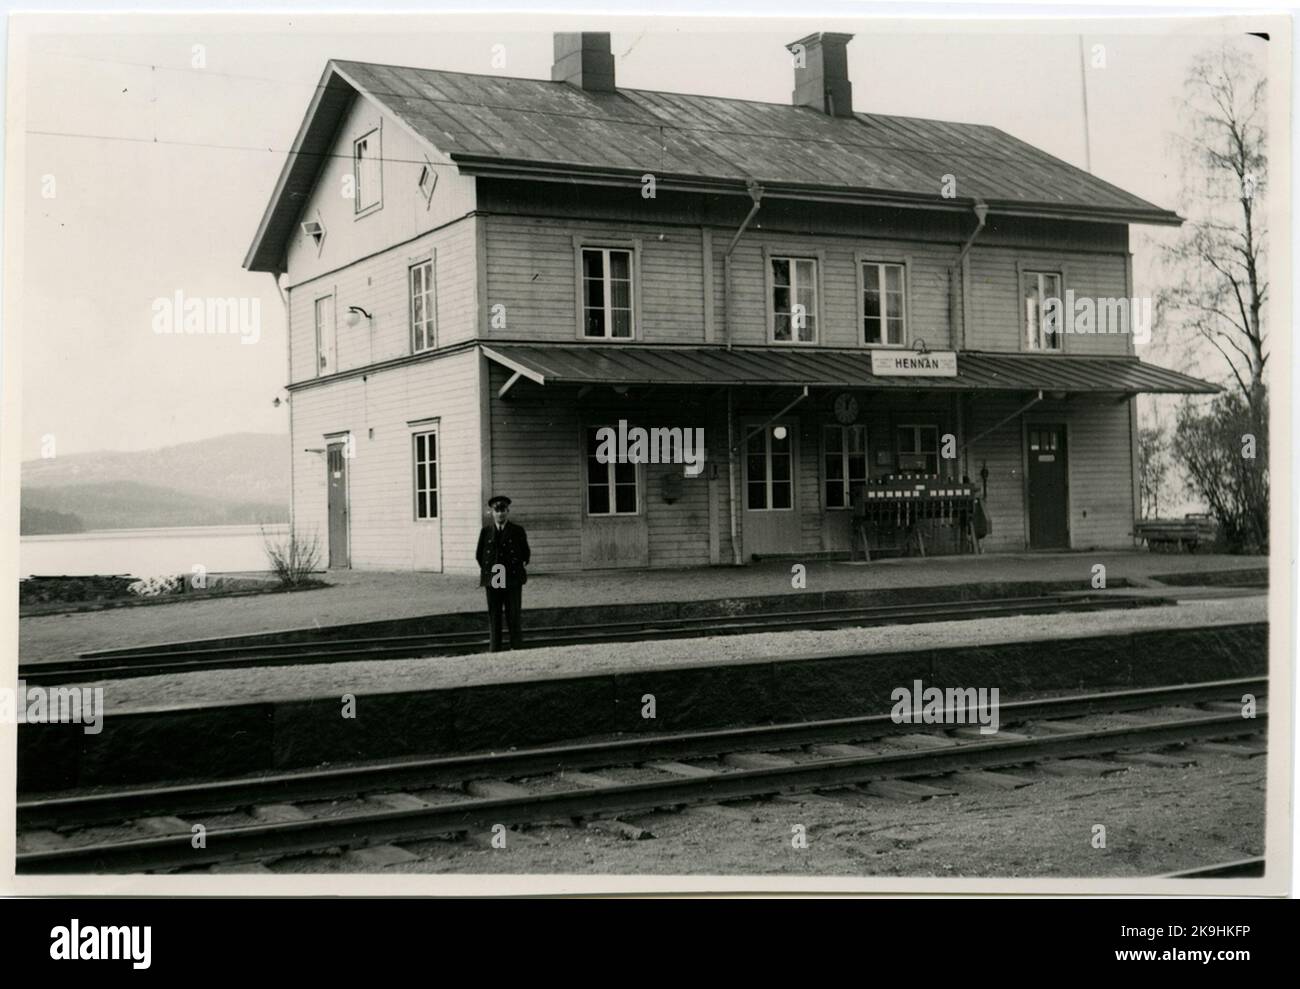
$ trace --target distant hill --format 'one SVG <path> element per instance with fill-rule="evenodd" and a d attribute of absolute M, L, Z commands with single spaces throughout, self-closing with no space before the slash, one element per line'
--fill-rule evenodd
<path fill-rule="evenodd" d="M 72 533 L 84 531 L 85 527 L 83 520 L 74 514 L 42 509 L 25 504 L 20 506 L 20 530 L 22 534 L 38 535 Z"/>
<path fill-rule="evenodd" d="M 91 529 L 285 522 L 288 517 L 288 435 L 241 433 L 141 452 L 108 451 L 66 455 L 47 460 L 26 461 L 22 466 L 21 518 L 22 534 Z"/>

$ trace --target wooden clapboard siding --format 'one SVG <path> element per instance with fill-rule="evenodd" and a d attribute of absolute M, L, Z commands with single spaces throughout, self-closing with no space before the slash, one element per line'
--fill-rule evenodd
<path fill-rule="evenodd" d="M 663 498 L 663 480 L 666 474 L 683 472 L 683 465 L 644 464 L 640 470 L 640 487 L 643 521 L 649 535 L 649 565 L 657 568 L 709 564 L 708 464 L 716 458 L 721 464 L 722 496 L 725 500 L 725 418 L 720 419 L 712 407 L 699 403 L 703 396 L 688 396 L 666 390 L 617 402 L 594 397 L 580 404 L 573 389 L 558 391 L 521 381 L 505 402 L 494 397 L 509 375 L 494 365 L 489 376 L 493 396 L 491 414 L 493 490 L 513 497 L 512 516 L 529 531 L 534 569 L 540 572 L 581 568 L 585 497 L 582 434 L 584 425 L 616 425 L 621 417 L 633 425 L 705 429 L 706 470 L 699 477 L 683 478 L 680 497 L 670 505 Z M 720 518 L 726 526 L 725 504 L 720 504 Z"/>
<path fill-rule="evenodd" d="M 639 341 L 654 343 L 705 343 L 703 295 L 705 281 L 702 237 L 698 229 L 640 224 L 630 225 L 492 215 L 486 223 L 488 306 L 505 305 L 507 326 L 484 330 L 489 336 L 570 341 L 576 337 L 577 305 L 575 237 L 589 243 L 637 241 L 640 249 Z M 910 333 L 934 348 L 948 347 L 948 268 L 954 257 L 942 245 L 853 238 L 778 234 L 756 231 L 747 233 L 733 253 L 733 343 L 763 346 L 767 341 L 767 279 L 764 250 L 822 256 L 819 343 L 825 346 L 860 347 L 857 257 L 910 262 Z M 723 258 L 728 237 L 724 228 L 711 237 L 713 299 L 717 339 L 724 333 L 726 296 Z"/>
<path fill-rule="evenodd" d="M 1025 549 L 1027 545 L 1022 426 L 1022 417 L 1017 416 L 976 442 L 969 448 L 967 462 L 970 477 L 978 490 L 982 490 L 980 471 L 986 465 L 989 473 L 984 507 L 992 522 L 993 532 L 982 542 L 985 551 L 1015 551 Z M 971 396 L 964 425 L 967 434 L 971 439 L 990 429 L 1012 414 L 1028 400 L 1022 396 L 996 396 L 975 394 Z"/>
<path fill-rule="evenodd" d="M 1072 548 L 1079 550 L 1131 548 L 1133 544 L 1132 462 L 1127 401 L 1078 399 L 1066 404 L 1070 467 L 1070 527 Z"/>
<path fill-rule="evenodd" d="M 466 351 L 441 359 L 379 371 L 365 377 L 357 376 L 298 391 L 293 396 L 292 435 L 294 520 L 300 532 L 317 532 L 323 544 L 327 536 L 325 457 L 307 450 L 324 447 L 326 434 L 350 433 L 354 437 L 355 455 L 349 462 L 349 518 L 352 567 L 360 569 L 410 569 L 413 564 L 413 514 L 411 420 L 439 419 L 440 503 L 444 571 L 452 573 L 475 573 L 474 550 L 481 519 L 482 495 L 478 469 L 480 444 L 476 352 Z"/>
<path fill-rule="evenodd" d="M 416 260 L 433 257 L 434 265 L 437 346 L 445 347 L 472 337 L 477 308 L 476 291 L 477 264 L 473 220 L 468 218 L 289 289 L 292 381 L 302 382 L 315 376 L 316 349 L 314 308 L 316 299 L 332 294 L 336 304 L 338 371 L 346 371 L 411 354 L 412 350 L 408 289 L 409 268 Z M 355 304 L 372 314 L 372 320 L 360 319 L 355 326 L 348 325 L 346 309 Z"/>
<path fill-rule="evenodd" d="M 970 254 L 971 283 L 968 310 L 972 319 L 966 337 L 966 349 L 985 351 L 1019 351 L 1024 349 L 1024 332 L 1020 275 L 1021 268 L 1061 271 L 1065 290 L 1074 290 L 1076 297 L 1121 298 L 1127 296 L 1127 254 L 1099 254 L 1041 250 L 1014 250 L 984 246 L 977 244 Z M 1121 356 L 1129 353 L 1128 333 L 1104 335 L 1068 334 L 1064 342 L 1064 354 Z"/>
<path fill-rule="evenodd" d="M 636 227 L 603 223 L 572 222 L 493 215 L 486 218 L 487 307 L 505 306 L 506 327 L 485 327 L 484 335 L 502 338 L 526 338 L 572 342 L 577 336 L 577 262 L 574 237 L 595 246 L 640 240 L 639 340 L 655 342 L 704 343 L 703 294 L 703 268 L 699 230 L 644 225 Z"/>
<path fill-rule="evenodd" d="M 994 531 L 984 545 L 989 550 L 1021 550 L 1027 546 L 1023 433 L 1024 423 L 1064 423 L 1068 429 L 1070 546 L 1073 550 L 1131 548 L 1133 527 L 1132 462 L 1127 402 L 1105 398 L 1093 399 L 1077 398 L 1064 401 L 1044 400 L 971 447 L 968 463 L 972 479 L 978 484 L 981 464 L 987 462 L 989 472 L 987 509 L 993 519 Z M 1026 397 L 985 398 L 973 396 L 965 429 L 972 437 L 992 426 L 1024 404 Z"/>
<path fill-rule="evenodd" d="M 476 191 L 479 208 L 487 212 L 565 222 L 575 219 L 616 223 L 631 228 L 644 224 L 715 228 L 724 246 L 750 210 L 751 200 L 746 194 L 712 195 L 676 192 L 660 194 L 655 200 L 642 199 L 639 181 L 613 187 L 529 183 L 522 180 L 479 178 Z M 765 197 L 750 230 L 790 234 L 935 243 L 949 249 L 952 257 L 975 228 L 974 212 L 891 208 L 787 200 Z M 977 241 L 980 245 L 1125 253 L 1128 249 L 1128 228 L 1125 224 L 1054 220 L 999 215 L 990 213 Z"/>
<path fill-rule="evenodd" d="M 450 222 L 475 210 L 475 179 L 461 175 L 449 159 L 411 136 L 402 124 L 364 97 L 357 97 L 345 116 L 328 157 L 324 158 L 316 182 L 298 217 L 298 223 L 319 218 L 327 230 L 321 249 L 297 227 L 287 252 L 289 285 L 297 285 L 388 249 Z M 358 217 L 352 198 L 342 195 L 353 172 L 353 141 L 377 127 L 381 130 L 382 207 Z M 427 158 L 439 175 L 432 198 L 427 202 L 417 186 L 419 173 Z"/>

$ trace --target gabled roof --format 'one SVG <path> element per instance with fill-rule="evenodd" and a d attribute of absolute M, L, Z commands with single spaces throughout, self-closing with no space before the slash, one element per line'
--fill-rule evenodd
<path fill-rule="evenodd" d="M 623 184 L 651 172 L 661 188 L 745 194 L 747 181 L 759 182 L 769 197 L 967 210 L 982 199 L 993 213 L 1128 223 L 1178 224 L 1181 218 L 990 126 L 861 113 L 849 118 L 833 117 L 808 107 L 630 89 L 592 93 L 562 82 L 481 75 L 346 61 L 330 61 L 244 266 L 258 270 L 280 270 L 285 242 L 350 98 L 359 92 L 385 109 L 415 136 L 449 157 L 467 174 Z M 947 200 L 940 195 L 943 175 L 956 177 L 958 197 Z"/>

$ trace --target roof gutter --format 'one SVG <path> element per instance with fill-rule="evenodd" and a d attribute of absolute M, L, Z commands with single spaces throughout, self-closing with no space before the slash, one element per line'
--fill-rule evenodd
<path fill-rule="evenodd" d="M 491 178 L 590 184 L 624 187 L 630 181 L 639 184 L 642 171 L 633 169 L 622 170 L 568 163 L 541 163 L 467 154 L 451 154 L 452 159 L 462 174 Z M 875 206 L 932 209 L 947 212 L 964 211 L 969 207 L 956 201 L 928 194 L 809 184 L 767 182 L 764 187 L 765 198 Z M 1000 215 L 1006 215 L 1112 223 L 1125 223 L 1179 226 L 1184 220 L 1177 213 L 1152 206 L 1148 209 L 1098 206 L 1074 206 L 1006 200 L 987 200 L 988 207 Z M 709 194 L 745 194 L 754 180 L 681 174 L 656 175 L 657 188 Z"/>

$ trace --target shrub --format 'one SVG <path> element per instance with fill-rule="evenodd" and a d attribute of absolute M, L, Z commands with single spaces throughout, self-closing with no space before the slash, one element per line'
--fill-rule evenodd
<path fill-rule="evenodd" d="M 314 533 L 305 537 L 291 529 L 287 535 L 282 537 L 273 537 L 262 528 L 261 533 L 270 568 L 283 587 L 294 587 L 317 583 L 310 578 L 312 573 L 320 569 L 320 549 L 318 536 Z"/>

